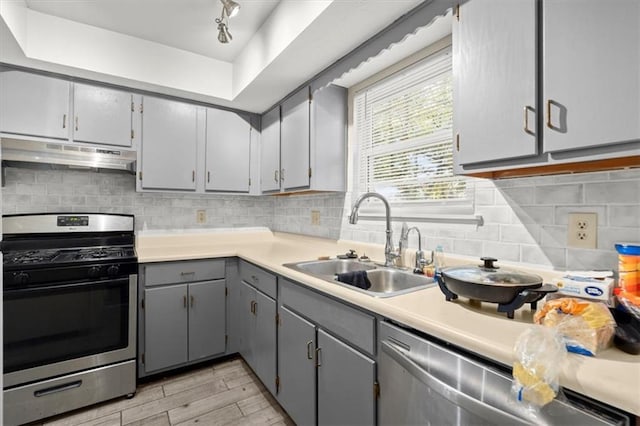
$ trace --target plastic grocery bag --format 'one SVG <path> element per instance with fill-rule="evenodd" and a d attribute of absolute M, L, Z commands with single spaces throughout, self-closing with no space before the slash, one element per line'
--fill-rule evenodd
<path fill-rule="evenodd" d="M 562 335 L 568 351 L 582 355 L 595 356 L 597 352 L 611 345 L 615 331 L 616 323 L 607 306 L 600 302 L 594 302 L 573 298 L 558 298 L 547 302 L 534 316 L 535 323 L 554 328 Z"/>
<path fill-rule="evenodd" d="M 532 411 L 537 412 L 540 408 L 552 401 L 558 394 L 560 388 L 559 383 L 559 375 L 567 352 L 562 338 L 555 329 L 539 326 L 533 326 L 521 334 L 517 339 L 514 349 L 515 360 L 513 366 L 513 373 L 512 394 L 517 402 L 523 404 Z"/>

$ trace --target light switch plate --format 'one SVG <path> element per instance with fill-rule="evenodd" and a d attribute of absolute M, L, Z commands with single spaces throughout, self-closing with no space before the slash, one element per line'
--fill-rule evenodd
<path fill-rule="evenodd" d="M 597 246 L 597 213 L 569 213 L 568 218 L 568 229 L 567 244 L 569 247 L 589 249 L 595 249 Z"/>
<path fill-rule="evenodd" d="M 206 211 L 204 210 L 197 210 L 196 213 L 196 222 L 199 224 L 205 224 L 206 222 Z"/>

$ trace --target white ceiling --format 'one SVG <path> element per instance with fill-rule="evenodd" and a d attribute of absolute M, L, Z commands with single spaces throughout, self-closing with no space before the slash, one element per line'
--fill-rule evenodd
<path fill-rule="evenodd" d="M 281 0 L 240 0 L 241 10 L 237 15 L 230 19 L 229 26 L 233 39 L 231 43 L 222 44 L 217 41 L 217 26 L 213 20 L 221 16 L 222 4 L 217 0 L 85 0 L 26 0 L 27 7 L 32 10 L 165 45 L 223 61 L 232 62 Z"/>
<path fill-rule="evenodd" d="M 217 26 L 214 21 L 221 11 L 220 0 L 0 0 L 0 62 L 38 69 L 260 113 L 265 111 L 303 83 L 420 4 L 424 0 L 237 0 L 241 5 L 240 13 L 229 21 L 233 41 L 226 46 L 217 42 Z M 394 59 L 423 47 L 443 32 L 433 24 L 435 32 L 417 32 L 403 50 L 397 45 L 379 54 Z M 388 62 L 377 60 L 363 65 L 359 71 L 363 75 L 368 75 Z M 360 76 L 356 74 L 342 81 L 353 85 Z"/>

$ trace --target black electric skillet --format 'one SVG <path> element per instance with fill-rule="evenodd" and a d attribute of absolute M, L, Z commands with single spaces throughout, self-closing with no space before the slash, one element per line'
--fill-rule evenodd
<path fill-rule="evenodd" d="M 474 300 L 497 303 L 499 312 L 506 312 L 509 319 L 514 318 L 514 311 L 527 303 L 531 304 L 532 309 L 536 309 L 538 301 L 543 298 L 546 294 L 558 291 L 556 286 L 542 283 L 542 278 L 536 275 L 498 267 L 493 264 L 498 259 L 487 257 L 482 257 L 483 265 L 469 265 L 445 268 L 438 272 L 436 276 L 440 289 L 445 295 L 447 301 L 454 300 L 461 296 Z"/>

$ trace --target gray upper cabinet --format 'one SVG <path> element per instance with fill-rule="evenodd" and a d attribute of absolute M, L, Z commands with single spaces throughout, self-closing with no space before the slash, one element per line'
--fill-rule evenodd
<path fill-rule="evenodd" d="M 74 107 L 74 113 L 72 125 L 74 141 L 130 147 L 134 136 L 132 129 L 133 97 L 131 93 L 96 86 L 74 83 L 73 91 Z"/>
<path fill-rule="evenodd" d="M 297 425 L 315 425 L 316 394 L 315 377 L 316 373 L 315 358 L 315 325 L 292 312 L 282 305 L 279 309 L 280 318 L 278 334 L 278 373 L 280 385 L 278 392 L 277 399 Z"/>
<path fill-rule="evenodd" d="M 249 192 L 250 168 L 251 125 L 249 117 L 230 111 L 208 108 L 206 112 L 206 167 L 205 190 L 244 193 Z"/>
<path fill-rule="evenodd" d="M 280 190 L 280 107 L 276 107 L 262 116 L 262 129 L 260 142 L 261 150 L 260 172 L 261 174 L 261 192 L 272 192 Z"/>
<path fill-rule="evenodd" d="M 261 169 L 261 191 L 265 193 L 307 190 L 320 191 L 346 191 L 346 137 L 347 103 L 346 89 L 336 86 L 328 86 L 311 93 L 309 87 L 305 87 L 283 102 L 280 108 L 280 122 L 277 121 L 278 108 L 273 109 L 262 117 Z"/>
<path fill-rule="evenodd" d="M 460 4 L 459 15 L 453 21 L 454 111 L 454 168 L 456 173 L 496 177 L 611 169 L 637 164 L 640 153 L 640 27 L 638 23 L 640 2 L 629 0 L 567 2 L 548 0 L 525 0 L 514 2 L 503 0 L 471 0 Z"/>
<path fill-rule="evenodd" d="M 197 110 L 195 105 L 151 97 L 144 97 L 143 102 L 142 127 L 141 166 L 139 177 L 142 189 L 157 189 L 194 191 L 196 187 L 196 157 L 197 135 Z"/>
<path fill-rule="evenodd" d="M 0 131 L 4 133 L 60 139 L 68 139 L 70 127 L 70 82 L 49 77 L 13 70 L 1 70 L 0 75 Z"/>
<path fill-rule="evenodd" d="M 543 9 L 544 63 L 544 99 L 545 105 L 544 146 L 545 151 L 551 152 L 606 145 L 617 143 L 640 140 L 640 2 L 632 0 L 601 1 L 597 0 L 583 0 L 577 4 L 565 1 L 545 1 Z"/>
<path fill-rule="evenodd" d="M 454 79 L 454 131 L 456 142 L 454 153 L 459 164 L 475 163 L 535 155 L 538 151 L 536 132 L 536 0 L 472 0 L 460 5 L 460 20 L 454 17 L 452 26 Z"/>
<path fill-rule="evenodd" d="M 284 102 L 281 111 L 281 174 L 282 186 L 285 191 L 293 189 L 308 188 L 310 180 L 310 123 L 310 97 L 309 88 L 305 87 Z"/>

